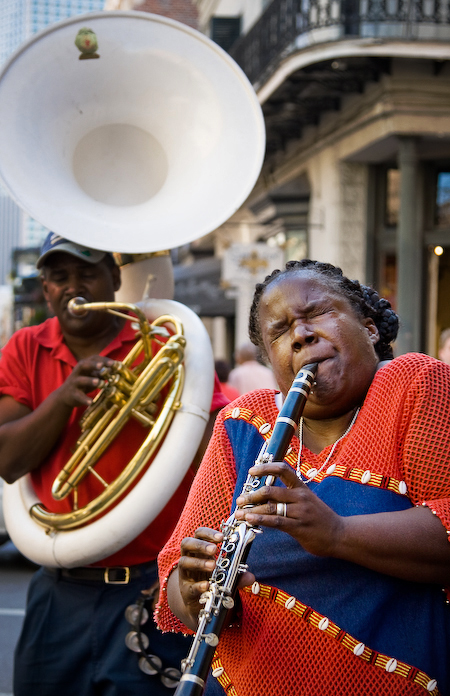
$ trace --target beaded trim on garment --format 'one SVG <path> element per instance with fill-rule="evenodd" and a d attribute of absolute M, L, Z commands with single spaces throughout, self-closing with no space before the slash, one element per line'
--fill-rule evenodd
<path fill-rule="evenodd" d="M 315 611 L 287 593 L 267 585 L 255 583 L 252 587 L 245 587 L 243 591 L 254 596 L 256 595 L 265 600 L 274 602 L 278 605 L 293 613 L 300 619 L 338 642 L 357 657 L 389 674 L 395 674 L 422 687 L 428 696 L 440 696 L 436 680 L 431 678 L 425 673 L 401 661 L 373 650 L 357 640 L 323 615 Z M 213 676 L 215 676 L 228 695 L 237 696 L 237 693 L 219 658 L 215 658 L 212 664 Z"/>
<path fill-rule="evenodd" d="M 386 490 L 402 495 L 407 495 L 407 489 L 406 483 L 395 478 L 374 473 L 369 470 L 354 468 L 343 465 L 333 465 L 326 470 L 323 470 L 314 477 L 313 482 L 320 483 L 326 476 L 332 476 Z M 226 412 L 224 420 L 234 419 L 235 420 L 242 420 L 254 426 L 265 440 L 269 440 L 273 430 L 273 424 L 267 422 L 259 415 L 248 409 L 236 407 L 230 411 Z M 290 447 L 284 460 L 295 470 L 297 467 L 297 453 Z M 304 478 L 308 478 L 307 473 L 312 467 L 304 457 L 301 463 L 300 470 Z"/>

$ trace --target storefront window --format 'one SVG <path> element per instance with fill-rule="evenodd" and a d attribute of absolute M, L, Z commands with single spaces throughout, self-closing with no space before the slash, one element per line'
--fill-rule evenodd
<path fill-rule="evenodd" d="M 281 247 L 284 251 L 285 261 L 294 260 L 300 260 L 308 256 L 307 231 L 305 230 L 290 230 L 286 232 L 281 231 L 266 240 L 269 246 L 276 246 Z"/>
<path fill-rule="evenodd" d="M 385 218 L 385 224 L 389 227 L 396 227 L 398 223 L 400 204 L 400 171 L 397 169 L 388 169 L 386 175 L 386 195 Z"/>
<path fill-rule="evenodd" d="M 396 309 L 397 301 L 397 267 L 395 254 L 391 253 L 383 253 L 381 258 L 380 279 L 380 295 L 390 302 L 394 310 Z"/>
<path fill-rule="evenodd" d="M 308 256 L 307 234 L 306 230 L 301 230 L 297 231 L 289 231 L 287 234 L 287 238 L 285 248 L 285 260 L 287 261 L 293 259 L 300 260 Z"/>
<path fill-rule="evenodd" d="M 437 181 L 436 204 L 436 226 L 443 228 L 450 228 L 450 172 L 442 172 L 438 174 Z"/>

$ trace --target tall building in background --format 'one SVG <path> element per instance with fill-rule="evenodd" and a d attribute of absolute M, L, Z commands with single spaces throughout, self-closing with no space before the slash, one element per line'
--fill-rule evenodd
<path fill-rule="evenodd" d="M 6 62 L 9 57 L 24 41 L 37 32 L 56 22 L 72 16 L 92 11 L 103 11 L 104 0 L 0 0 L 0 68 Z M 28 247 L 39 246 L 47 231 L 39 223 L 28 216 L 15 204 L 4 190 L 0 188 L 0 286 L 5 283 L 11 271 L 12 257 L 12 249 L 19 247 Z"/>

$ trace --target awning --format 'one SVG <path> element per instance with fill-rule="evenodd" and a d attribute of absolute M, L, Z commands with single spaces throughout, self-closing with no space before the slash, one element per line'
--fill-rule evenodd
<path fill-rule="evenodd" d="M 235 316 L 235 300 L 226 297 L 225 291 L 221 286 L 221 259 L 214 257 L 199 260 L 190 265 L 182 265 L 174 266 L 175 294 L 175 300 L 187 306 L 200 316 L 208 316 L 213 317 L 218 316 L 231 317 Z"/>

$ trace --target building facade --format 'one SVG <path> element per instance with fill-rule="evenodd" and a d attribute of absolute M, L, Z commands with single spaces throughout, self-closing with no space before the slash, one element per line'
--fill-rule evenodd
<path fill-rule="evenodd" d="M 267 149 L 262 173 L 244 209 L 253 219 L 253 242 L 260 238 L 281 246 L 287 259 L 308 256 L 340 265 L 346 274 L 374 284 L 393 303 L 402 318 L 402 325 L 396 349 L 400 353 L 415 349 L 436 355 L 439 331 L 450 325 L 450 308 L 447 301 L 450 276 L 449 174 L 450 170 L 450 4 L 436 0 L 394 0 L 384 3 L 374 0 L 274 0 L 269 4 L 239 0 L 197 0 L 202 30 L 220 42 L 240 64 L 254 86 L 263 109 L 267 133 Z M 239 237 L 239 225 L 234 225 L 234 237 Z M 239 28 L 239 37 L 228 35 Z M 228 236 L 232 219 L 223 233 Z"/>
<path fill-rule="evenodd" d="M 242 291 L 223 274 L 224 261 L 236 245 L 248 244 L 250 261 L 258 244 L 279 250 L 285 260 L 307 256 L 340 265 L 347 275 L 371 282 L 393 303 L 403 320 L 396 351 L 421 350 L 436 355 L 439 332 L 450 325 L 450 308 L 446 300 L 450 282 L 450 11 L 448 0 L 344 0 L 195 0 L 191 1 L 129 0 L 4 0 L 0 7 L 1 34 L 0 55 L 3 61 L 26 37 L 50 23 L 71 15 L 104 8 L 143 10 L 166 14 L 199 28 L 231 54 L 246 73 L 262 105 L 267 135 L 266 155 L 260 177 L 244 206 L 216 231 L 174 252 L 176 298 L 192 306 L 211 323 L 213 343 L 229 346 L 242 340 L 238 330 L 230 340 L 231 327 L 244 326 L 243 318 L 232 315 L 247 310 Z M 0 200 L 1 243 L 13 246 L 35 245 L 42 230 L 2 196 Z"/>

